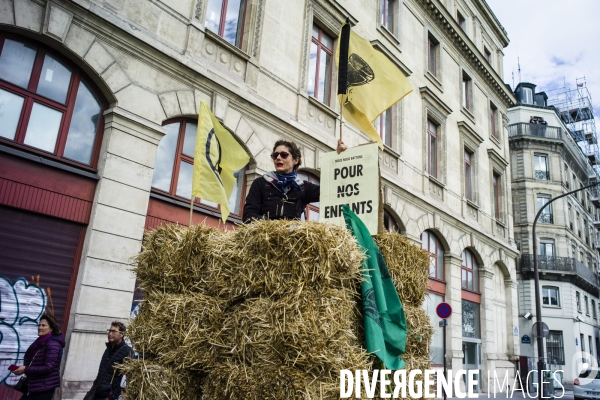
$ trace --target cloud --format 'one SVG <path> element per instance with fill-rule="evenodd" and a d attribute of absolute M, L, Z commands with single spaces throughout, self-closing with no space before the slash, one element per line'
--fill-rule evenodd
<path fill-rule="evenodd" d="M 554 56 L 553 58 L 552 56 L 552 62 L 557 66 L 562 66 L 568 63 L 567 61 L 558 57 Z"/>
<path fill-rule="evenodd" d="M 515 83 L 517 83 L 518 59 L 521 67 L 521 80 L 526 81 L 533 81 L 539 85 L 545 84 L 557 76 L 563 77 L 574 86 L 575 78 L 586 76 L 589 84 L 598 85 L 598 73 L 594 70 L 600 61 L 600 53 L 592 47 L 592 38 L 600 37 L 600 25 L 596 20 L 600 12 L 600 3 L 596 0 L 576 0 L 568 3 L 563 0 L 488 0 L 488 3 L 507 32 L 511 43 L 504 51 L 504 62 L 505 80 L 512 84 L 511 71 L 515 70 Z"/>
<path fill-rule="evenodd" d="M 506 30 L 510 41 L 509 47 L 503 49 L 504 57 L 504 81 L 513 87 L 521 81 L 535 83 L 538 91 L 546 91 L 550 101 L 557 97 L 565 86 L 571 89 L 576 89 L 576 83 L 585 81 L 591 95 L 596 97 L 596 105 L 600 106 L 600 63 L 600 52 L 595 41 L 600 35 L 600 24 L 596 21 L 600 11 L 600 0 L 487 0 L 488 4 Z M 595 112 L 597 124 L 600 128 L 600 113 Z"/>

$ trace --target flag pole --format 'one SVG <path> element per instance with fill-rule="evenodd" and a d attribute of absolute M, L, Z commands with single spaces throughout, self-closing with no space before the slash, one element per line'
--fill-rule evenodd
<path fill-rule="evenodd" d="M 342 94 L 339 96 L 340 102 L 340 120 L 339 124 L 340 128 L 340 142 L 343 142 L 343 133 L 342 135 L 343 129 L 343 108 L 344 98 L 344 94 Z"/>
<path fill-rule="evenodd" d="M 381 173 L 379 165 L 378 166 L 378 170 L 379 192 L 379 199 L 378 204 L 379 202 L 378 219 L 378 233 L 380 233 L 384 232 L 385 228 L 384 221 L 384 214 L 383 193 L 383 189 L 381 179 Z"/>
<path fill-rule="evenodd" d="M 347 93 L 348 71 L 348 64 L 350 32 L 350 20 L 349 16 L 341 29 L 338 52 L 338 91 L 340 106 L 340 142 L 343 142 L 343 114 L 344 96 L 348 97 Z"/>

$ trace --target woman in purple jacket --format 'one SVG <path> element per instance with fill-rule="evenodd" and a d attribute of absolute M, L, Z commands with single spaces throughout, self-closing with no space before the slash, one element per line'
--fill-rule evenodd
<path fill-rule="evenodd" d="M 55 388 L 60 386 L 60 366 L 65 344 L 64 338 L 60 332 L 58 324 L 55 319 L 51 316 L 44 314 L 40 319 L 38 327 L 38 337 L 27 350 L 24 357 L 24 365 L 13 372 L 17 375 L 25 374 L 27 376 L 29 385 L 29 392 L 24 394 L 20 399 L 35 400 L 51 400 L 54 394 Z"/>

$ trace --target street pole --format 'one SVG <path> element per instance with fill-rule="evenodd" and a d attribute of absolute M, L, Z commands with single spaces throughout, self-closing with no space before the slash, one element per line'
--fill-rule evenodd
<path fill-rule="evenodd" d="M 440 322 L 439 320 L 439 326 L 444 328 L 443 329 L 443 365 L 444 377 L 447 383 L 448 380 L 447 371 L 446 345 L 446 337 L 447 319 L 443 318 Z M 447 398 L 447 394 L 443 386 L 442 385 L 443 399 L 446 400 Z"/>
<path fill-rule="evenodd" d="M 444 360 L 443 358 L 444 364 L 444 377 L 447 383 L 448 380 L 447 371 L 446 345 L 446 338 L 447 320 L 444 319 L 443 334 L 443 346 Z M 443 399 L 446 400 L 447 398 L 447 394 L 444 388 L 443 389 Z"/>
<path fill-rule="evenodd" d="M 534 220 L 532 232 L 533 248 L 534 280 L 535 278 L 535 303 L 536 311 L 537 333 L 538 360 L 537 364 L 538 370 L 538 399 L 542 400 L 543 385 L 544 355 L 542 329 L 541 302 L 540 299 L 539 274 L 539 270 L 537 260 L 537 248 L 536 225 L 539 217 L 544 209 L 550 205 L 553 202 L 561 198 L 569 195 L 589 188 L 600 184 L 599 182 L 565 193 L 554 198 L 547 202 L 537 213 Z"/>

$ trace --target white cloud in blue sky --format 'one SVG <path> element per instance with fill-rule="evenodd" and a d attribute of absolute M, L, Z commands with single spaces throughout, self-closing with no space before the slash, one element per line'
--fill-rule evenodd
<path fill-rule="evenodd" d="M 508 33 L 510 44 L 504 51 L 504 81 L 513 87 L 513 71 L 515 85 L 519 83 L 517 56 L 520 60 L 521 72 L 521 81 L 535 83 L 538 91 L 546 91 L 551 98 L 556 93 L 552 89 L 563 87 L 566 83 L 574 90 L 577 78 L 585 77 L 589 91 L 595 98 L 594 105 L 597 128 L 600 128 L 600 29 L 600 0 L 487 0 L 488 4 Z"/>

